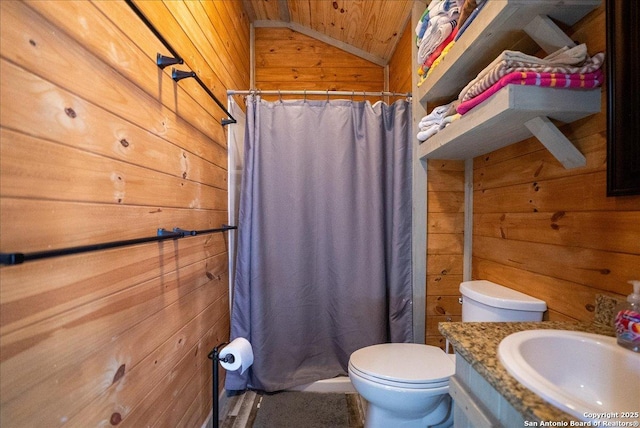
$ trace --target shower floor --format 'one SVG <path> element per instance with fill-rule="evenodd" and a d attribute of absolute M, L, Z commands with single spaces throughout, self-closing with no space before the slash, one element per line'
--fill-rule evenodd
<path fill-rule="evenodd" d="M 228 411 L 225 418 L 220 424 L 220 428 L 253 428 L 257 416 L 260 411 L 260 405 L 262 398 L 262 394 L 252 391 L 248 391 L 240 395 L 229 397 L 227 405 Z M 349 424 L 349 428 L 363 428 L 364 424 L 364 410 L 366 407 L 366 402 L 356 393 L 345 393 L 345 397 L 347 402 L 347 407 Z"/>

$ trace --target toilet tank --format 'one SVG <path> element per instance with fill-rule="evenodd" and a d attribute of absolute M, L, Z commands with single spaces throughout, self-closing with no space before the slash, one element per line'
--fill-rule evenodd
<path fill-rule="evenodd" d="M 462 322 L 476 322 L 480 321 L 491 322 L 541 321 L 547 307 L 544 301 L 486 280 L 463 281 L 459 287 L 462 294 Z"/>

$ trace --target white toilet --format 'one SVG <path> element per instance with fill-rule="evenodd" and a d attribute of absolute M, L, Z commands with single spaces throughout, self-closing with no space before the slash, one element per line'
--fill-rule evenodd
<path fill-rule="evenodd" d="M 456 371 L 453 357 L 438 347 L 411 343 L 386 343 L 365 347 L 352 353 L 349 361 L 348 372 L 354 388 L 368 403 L 365 421 L 365 428 L 408 427 L 448 427 L 452 425 L 451 399 L 448 393 L 450 376 Z M 462 322 L 483 321 L 491 322 L 498 321 L 541 321 L 547 304 L 543 301 L 485 280 L 462 282 Z"/>

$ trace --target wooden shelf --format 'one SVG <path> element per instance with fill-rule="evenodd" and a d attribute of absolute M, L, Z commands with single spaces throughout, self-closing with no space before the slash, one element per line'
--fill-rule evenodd
<path fill-rule="evenodd" d="M 567 123 L 580 119 L 600 111 L 601 92 L 599 88 L 588 90 L 576 90 L 534 86 L 507 85 L 490 98 L 418 146 L 418 155 L 420 159 L 469 159 L 495 150 L 535 135 L 567 169 L 585 165 L 585 157 L 566 139 L 549 119 Z"/>
<path fill-rule="evenodd" d="M 527 35 L 546 51 L 557 49 L 565 45 L 571 45 L 572 41 L 548 17 L 567 25 L 573 25 L 588 13 L 600 5 L 601 0 L 546 0 L 542 1 L 526 0 L 488 0 L 488 2 L 432 73 L 418 89 L 417 97 L 423 105 L 430 102 L 455 99 L 463 87 L 477 76 L 480 71 L 503 51 L 508 49 L 519 50 L 532 55 L 537 48 Z M 528 48 L 520 48 L 528 44 Z"/>
<path fill-rule="evenodd" d="M 568 169 L 586 165 L 586 159 L 558 129 L 551 120 L 569 123 L 600 111 L 600 90 L 575 90 L 533 86 L 508 85 L 458 120 L 418 146 L 419 159 L 470 159 L 533 136 L 537 137 L 554 156 Z M 422 104 L 450 102 L 457 97 L 461 89 L 503 51 L 509 49 L 532 54 L 541 48 L 550 54 L 563 46 L 574 46 L 574 42 L 563 32 L 553 20 L 572 25 L 601 4 L 601 0 L 546 0 L 542 1 L 524 0 L 489 0 L 482 10 L 432 73 L 418 89 L 418 98 Z"/>

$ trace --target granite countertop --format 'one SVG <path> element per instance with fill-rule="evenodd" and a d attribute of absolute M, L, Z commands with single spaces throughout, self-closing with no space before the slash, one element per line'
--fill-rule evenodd
<path fill-rule="evenodd" d="M 513 333 L 526 330 L 539 329 L 554 329 L 580 331 L 613 336 L 614 332 L 612 328 L 596 324 L 553 321 L 537 322 L 443 322 L 439 324 L 439 330 L 449 341 L 459 355 L 463 358 L 501 394 L 526 420 L 539 422 L 544 421 L 568 421 L 576 419 L 547 402 L 524 386 L 509 374 L 499 360 L 497 353 L 498 346 L 502 339 Z"/>

